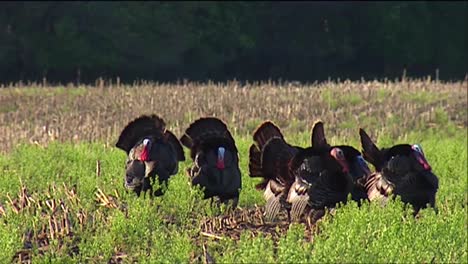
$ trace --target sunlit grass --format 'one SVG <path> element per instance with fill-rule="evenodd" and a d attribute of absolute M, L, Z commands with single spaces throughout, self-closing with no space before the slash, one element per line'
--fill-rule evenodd
<path fill-rule="evenodd" d="M 154 199 L 137 198 L 123 189 L 123 164 L 126 154 L 110 145 L 82 143 L 74 145 L 54 143 L 44 148 L 34 145 L 19 146 L 11 154 L 0 157 L 0 170 L 4 176 L 0 180 L 0 200 L 6 212 L 0 225 L 0 237 L 5 246 L 1 259 L 10 259 L 22 247 L 21 238 L 25 231 L 47 222 L 49 218 L 36 211 L 26 210 L 18 214 L 12 211 L 6 195 L 14 197 L 22 184 L 40 199 L 61 198 L 70 206 L 72 226 L 79 251 L 77 255 L 69 255 L 68 251 L 57 244 L 43 255 L 35 251 L 34 259 L 41 262 L 45 260 L 100 263 L 120 254 L 125 254 L 125 259 L 149 263 L 159 262 L 170 263 L 191 262 L 202 253 L 198 226 L 203 216 L 215 213 L 207 201 L 203 200 L 199 188 L 190 188 L 184 171 L 190 160 L 183 163 L 178 174 L 171 179 L 165 196 Z M 438 215 L 429 209 L 422 212 L 419 219 L 414 219 L 398 200 L 382 207 L 377 204 L 366 203 L 360 208 L 351 202 L 337 210 L 334 216 L 327 215 L 318 225 L 318 231 L 312 243 L 303 239 L 304 225 L 294 224 L 277 245 L 266 235 L 253 238 L 246 229 L 239 241 L 227 240 L 207 242 L 207 250 L 219 263 L 261 263 L 348 262 L 464 262 L 467 256 L 466 215 L 467 158 L 466 135 L 458 129 L 457 136 L 445 139 L 441 133 L 427 131 L 427 137 L 422 134 L 413 134 L 392 141 L 383 137 L 376 141 L 381 145 L 417 140 L 423 147 L 428 159 L 440 180 L 440 189 L 437 195 Z M 248 151 L 251 141 L 249 137 L 236 137 L 240 153 L 243 187 L 239 206 L 245 208 L 264 204 L 262 194 L 253 188 L 258 179 L 248 177 Z M 111 209 L 97 205 L 94 199 L 98 188 L 108 194 L 119 193 L 119 202 L 128 210 Z M 69 201 L 62 185 L 71 186 L 76 185 L 79 201 L 76 205 Z M 299 135 L 284 135 L 293 144 L 307 146 L 308 134 L 304 133 Z M 86 211 L 91 218 L 81 227 L 75 215 L 80 210 Z M 96 160 L 101 161 L 101 173 L 96 175 Z M 359 148 L 357 136 L 349 144 Z M 51 185 L 57 186 L 55 193 L 49 189 Z M 333 142 L 338 143 L 340 139 L 334 138 Z"/>
<path fill-rule="evenodd" d="M 0 89 L 0 152 L 0 218 L 1 261 L 8 263 L 26 246 L 24 241 L 32 241 L 31 255 L 33 263 L 105 263 L 119 259 L 127 263 L 202 263 L 205 250 L 219 263 L 396 263 L 422 262 L 453 263 L 467 262 L 467 139 L 466 135 L 467 97 L 466 83 L 442 83 L 416 80 L 408 82 L 331 82 L 310 86 L 281 86 L 269 83 L 240 85 L 236 82 L 225 84 L 151 84 L 86 87 L 42 87 L 36 84 L 26 88 L 15 86 Z M 114 146 L 119 133 L 127 122 L 142 114 L 155 113 L 166 119 L 167 127 L 179 137 L 191 121 L 203 116 L 217 116 L 224 120 L 235 137 L 239 151 L 243 185 L 238 206 L 244 209 L 265 205 L 262 194 L 253 187 L 261 180 L 248 177 L 248 150 L 252 141 L 252 131 L 265 120 L 272 120 L 281 128 L 287 141 L 293 145 L 306 146 L 310 145 L 310 129 L 317 118 L 324 121 L 327 140 L 332 144 L 349 144 L 360 150 L 358 128 L 363 127 L 381 147 L 402 143 L 420 143 L 441 185 L 436 200 L 438 215 L 431 209 L 422 211 L 418 219 L 414 219 L 398 199 L 383 207 L 375 203 L 365 203 L 359 208 L 353 202 L 340 206 L 333 216 L 327 215 L 318 224 L 311 242 L 305 239 L 306 225 L 294 223 L 277 241 L 267 233 L 255 237 L 248 229 L 244 230 L 239 241 L 228 238 L 214 239 L 201 236 L 200 224 L 205 217 L 224 215 L 224 209 L 211 206 L 209 200 L 202 200 L 202 190 L 189 186 L 185 170 L 191 163 L 190 159 L 180 164 L 179 173 L 171 178 L 164 196 L 153 199 L 138 197 L 123 188 L 125 153 Z M 49 231 L 53 225 L 58 225 L 56 232 Z M 68 231 L 61 223 L 67 222 Z"/>

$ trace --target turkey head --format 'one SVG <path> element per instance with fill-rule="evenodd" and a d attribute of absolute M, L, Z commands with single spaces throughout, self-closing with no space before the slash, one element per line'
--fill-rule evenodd
<path fill-rule="evenodd" d="M 180 143 L 173 133 L 166 129 L 164 120 L 156 115 L 143 115 L 128 123 L 121 133 L 115 147 L 124 150 L 127 154 L 124 187 L 135 192 L 139 196 L 142 191 L 146 193 L 150 189 L 150 195 L 153 195 L 152 189 L 153 181 L 158 180 L 160 184 L 166 183 L 170 176 L 178 173 L 178 162 L 186 160 Z M 154 194 L 157 195 L 162 195 L 162 191 L 160 187 Z"/>
<path fill-rule="evenodd" d="M 239 167 L 239 162 L 238 151 L 234 140 L 225 123 L 219 119 L 214 117 L 204 117 L 193 122 L 186 130 L 180 140 L 182 144 L 190 150 L 190 154 L 193 161 L 192 167 L 187 169 L 192 185 L 198 185 L 204 189 L 204 199 L 218 197 L 220 201 L 226 203 L 232 199 L 234 209 L 237 205 L 241 188 L 241 173 Z"/>
<path fill-rule="evenodd" d="M 353 188 L 351 192 L 351 198 L 360 204 L 361 200 L 365 200 L 368 199 L 366 190 L 365 185 L 367 178 L 371 173 L 371 172 L 365 160 L 360 152 L 355 148 L 351 146 L 347 145 L 340 145 L 330 146 L 327 142 L 324 131 L 324 127 L 323 122 L 319 120 L 314 124 L 311 135 L 311 142 L 313 147 L 320 148 L 327 148 L 336 147 L 342 150 L 349 168 L 349 173 L 351 174 L 353 181 Z"/>

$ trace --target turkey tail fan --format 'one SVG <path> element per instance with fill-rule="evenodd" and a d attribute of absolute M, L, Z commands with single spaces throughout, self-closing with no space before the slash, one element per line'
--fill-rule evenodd
<path fill-rule="evenodd" d="M 249 172 L 250 177 L 262 177 L 262 172 L 261 155 L 262 157 L 261 150 L 254 144 L 252 144 L 249 150 Z"/>
<path fill-rule="evenodd" d="M 263 177 L 262 164 L 262 152 L 265 146 L 270 139 L 274 137 L 284 138 L 279 128 L 269 121 L 266 121 L 256 128 L 253 134 L 254 144 L 252 144 L 249 150 L 249 173 L 250 177 Z M 269 179 L 263 179 L 265 180 L 256 186 L 257 189 L 265 189 Z"/>
<path fill-rule="evenodd" d="M 263 181 L 256 185 L 256 189 L 261 190 L 265 189 L 269 181 L 270 180 L 274 180 L 284 183 L 286 179 L 285 180 L 281 175 L 288 172 L 287 164 L 293 155 L 285 142 L 279 138 L 275 137 L 270 139 L 264 147 L 262 151 L 254 144 L 251 145 L 249 155 L 249 176 L 253 178 L 259 177 L 264 179 Z"/>
<path fill-rule="evenodd" d="M 153 114 L 149 116 L 147 115 L 143 115 L 128 123 L 121 133 L 117 142 L 115 146 L 120 149 L 124 150 L 128 153 L 137 142 L 142 138 L 146 136 L 153 136 L 156 138 L 162 138 L 165 130 L 166 125 L 163 119 L 158 116 Z"/>
<path fill-rule="evenodd" d="M 192 145 L 209 138 L 216 137 L 224 137 L 233 140 L 232 136 L 229 131 L 225 123 L 219 119 L 214 117 L 204 117 L 206 118 L 201 118 L 193 122 L 186 130 L 184 134 L 181 139 L 182 144 L 190 148 Z"/>
<path fill-rule="evenodd" d="M 201 118 L 193 122 L 186 130 L 183 136 L 181 137 L 180 142 L 185 146 L 191 150 L 191 156 L 194 160 L 198 148 L 201 148 L 202 146 L 207 144 L 212 145 L 221 144 L 227 147 L 236 153 L 238 152 L 235 143 L 234 139 L 228 129 L 225 123 L 219 119 L 214 117 L 204 117 L 206 118 Z"/>
<path fill-rule="evenodd" d="M 289 169 L 288 165 L 290 161 L 293 157 L 297 149 L 288 145 L 282 138 L 274 137 L 267 142 L 262 151 L 261 159 L 262 173 L 262 177 L 268 179 L 273 179 L 282 184 L 291 183 L 294 181 L 294 177 L 289 174 Z"/>
<path fill-rule="evenodd" d="M 289 146 L 282 139 L 277 137 L 273 137 L 264 145 L 262 151 L 254 144 L 251 145 L 249 151 L 249 167 L 250 177 L 254 178 L 259 177 L 267 179 L 276 179 L 281 173 L 285 171 L 283 167 L 287 167 L 288 161 L 294 156 L 290 152 Z"/>
<path fill-rule="evenodd" d="M 290 159 L 294 156 L 296 149 L 285 142 L 284 138 L 279 128 L 270 121 L 266 121 L 259 126 L 254 132 L 253 137 L 256 144 L 252 144 L 249 150 L 249 167 L 250 177 L 262 177 L 264 180 L 255 186 L 258 190 L 265 189 L 270 179 L 277 181 L 281 184 L 294 180 L 289 179 L 289 173 L 287 165 Z"/>
<path fill-rule="evenodd" d="M 177 137 L 170 131 L 168 130 L 166 130 L 164 134 L 167 140 L 173 147 L 176 152 L 178 162 L 179 161 L 185 161 L 185 156 L 182 145 L 181 144 Z"/>
<path fill-rule="evenodd" d="M 253 136 L 254 141 L 256 142 L 260 150 L 262 150 L 266 144 L 270 139 L 274 137 L 278 137 L 284 140 L 284 138 L 279 128 L 274 124 L 270 121 L 266 121 L 263 123 L 254 131 Z"/>
<path fill-rule="evenodd" d="M 382 169 L 383 161 L 382 153 L 369 136 L 361 127 L 359 131 L 362 149 L 362 152 L 364 159 L 371 163 L 375 168 L 378 172 Z"/>
<path fill-rule="evenodd" d="M 262 154 L 261 152 L 255 144 L 252 144 L 249 151 L 249 176 L 253 178 L 259 177 L 264 179 L 259 183 L 254 186 L 258 190 L 265 190 L 265 189 L 269 183 L 270 179 L 265 177 L 262 168 Z"/>
<path fill-rule="evenodd" d="M 314 148 L 326 148 L 331 146 L 327 143 L 327 142 L 324 131 L 324 126 L 322 121 L 320 120 L 319 120 L 314 123 L 311 133 L 311 143 Z"/>

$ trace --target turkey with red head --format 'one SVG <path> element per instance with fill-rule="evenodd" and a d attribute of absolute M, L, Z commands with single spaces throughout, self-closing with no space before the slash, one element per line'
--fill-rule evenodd
<path fill-rule="evenodd" d="M 239 162 L 238 151 L 234 140 L 225 123 L 219 119 L 214 117 L 205 117 L 197 120 L 190 125 L 186 130 L 180 141 L 185 147 L 189 148 L 191 157 L 194 162 L 193 166 L 186 170 L 191 179 L 192 185 L 197 185 L 204 188 L 204 199 L 218 197 L 220 201 L 226 203 L 231 199 L 233 208 L 237 207 L 241 185 L 241 173 L 239 167 Z"/>
<path fill-rule="evenodd" d="M 326 144 L 304 148 L 288 144 L 285 140 L 278 127 L 268 120 L 257 128 L 253 136 L 255 143 L 250 148 L 250 161 L 249 165 L 250 177 L 260 177 L 264 180 L 255 187 L 260 190 L 264 190 L 264 196 L 266 200 L 265 213 L 268 220 L 273 219 L 282 207 L 287 210 L 288 218 L 294 220 L 299 219 L 306 208 L 324 211 L 324 208 L 334 206 L 338 201 L 345 201 L 352 186 L 352 179 L 348 172 L 349 168 L 342 150 L 338 148 L 332 148 Z"/>
<path fill-rule="evenodd" d="M 322 121 L 317 121 L 313 127 L 311 135 L 311 140 L 312 146 L 329 148 L 332 147 L 336 147 L 340 148 L 343 152 L 346 160 L 349 165 L 349 171 L 353 179 L 353 188 L 351 191 L 351 198 L 360 204 L 362 200 L 368 200 L 367 193 L 365 186 L 367 179 L 371 172 L 367 164 L 360 151 L 353 147 L 348 145 L 338 145 L 330 146 L 327 142 L 324 131 L 324 126 Z"/>
<path fill-rule="evenodd" d="M 387 148 L 379 149 L 364 130 L 360 129 L 360 135 L 364 158 L 372 164 L 375 168 L 376 172 L 371 175 L 366 184 L 368 196 L 371 201 L 378 199 L 387 200 L 389 196 L 393 194 L 401 197 L 401 201 L 407 204 L 412 204 L 414 211 L 414 215 L 418 213 L 420 209 L 426 208 L 428 204 L 435 209 L 435 199 L 439 184 L 437 176 L 432 171 L 431 167 L 426 159 L 421 146 L 417 144 L 400 144 Z"/>
<path fill-rule="evenodd" d="M 154 115 L 143 115 L 128 123 L 121 133 L 115 147 L 123 150 L 127 153 L 126 166 L 126 171 L 124 185 L 126 189 L 134 191 L 138 197 L 142 191 L 145 193 L 149 190 L 151 195 L 159 196 L 163 194 L 161 187 L 153 193 L 152 186 L 157 176 L 160 185 L 167 184 L 167 181 L 170 177 L 178 172 L 178 162 L 185 160 L 183 149 L 178 139 L 173 133 L 166 129 L 164 120 L 158 116 Z"/>
<path fill-rule="evenodd" d="M 331 209 L 335 208 L 338 203 L 346 203 L 348 195 L 353 193 L 355 187 L 355 177 L 361 177 L 367 173 L 366 170 L 367 166 L 359 160 L 360 153 L 355 148 L 346 145 L 334 146 L 328 144 L 325 136 L 323 122 L 317 121 L 313 126 L 311 136 L 312 147 L 307 148 L 297 154 L 291 162 L 290 168 L 295 177 L 295 182 L 289 191 L 287 200 L 291 205 L 291 218 L 294 220 L 300 218 L 304 211 L 308 211 L 308 221 L 314 223 L 324 215 L 326 208 Z"/>

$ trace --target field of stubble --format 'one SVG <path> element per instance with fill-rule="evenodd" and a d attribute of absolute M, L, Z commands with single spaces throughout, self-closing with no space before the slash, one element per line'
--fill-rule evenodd
<path fill-rule="evenodd" d="M 433 262 L 440 263 L 467 262 L 467 82 L 449 83 L 414 80 L 406 82 L 332 82 L 310 85 L 300 85 L 264 83 L 243 85 L 233 82 L 226 84 L 163 84 L 145 83 L 128 86 L 107 84 L 93 86 L 47 87 L 21 84 L 0 88 L 0 240 L 3 247 L 0 256 L 1 263 L 69 263 L 204 263 L 213 261 L 217 263 L 382 262 Z M 273 120 L 281 129 L 289 143 L 302 146 L 310 145 L 310 128 L 317 119 L 324 120 L 326 136 L 331 144 L 348 144 L 360 149 L 358 128 L 363 127 L 382 147 L 402 143 L 420 143 L 440 182 L 437 198 L 438 214 L 431 210 L 423 210 L 415 220 L 397 199 L 384 207 L 368 202 L 359 208 L 353 203 L 346 204 L 311 228 L 305 224 L 264 223 L 261 214 L 264 201 L 261 193 L 253 188 L 259 180 L 248 177 L 248 149 L 252 143 L 251 133 L 263 120 Z M 224 120 L 234 135 L 239 149 L 243 187 L 238 210 L 229 216 L 202 199 L 200 189 L 188 186 L 185 168 L 191 164 L 190 158 L 181 165 L 178 174 L 171 178 L 166 195 L 155 199 L 137 198 L 123 189 L 124 152 L 114 147 L 119 134 L 126 124 L 138 115 L 156 113 L 165 119 L 168 128 L 179 137 L 191 122 L 202 116 L 215 116 Z"/>

